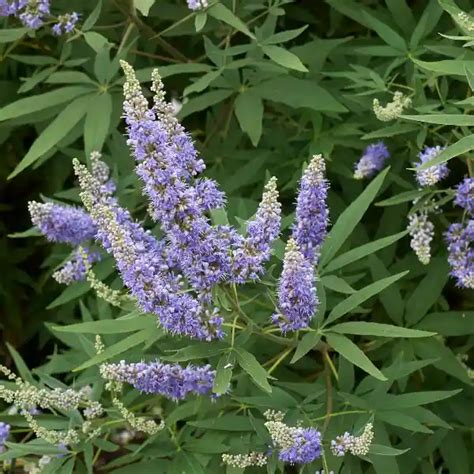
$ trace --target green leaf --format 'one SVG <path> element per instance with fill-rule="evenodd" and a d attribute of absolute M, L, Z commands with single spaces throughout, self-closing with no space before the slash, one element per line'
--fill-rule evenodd
<path fill-rule="evenodd" d="M 97 83 L 93 80 L 86 74 L 82 72 L 78 71 L 57 71 L 50 75 L 46 82 L 53 84 L 72 84 L 79 83 L 90 84 L 97 87 Z"/>
<path fill-rule="evenodd" d="M 84 38 L 87 44 L 97 53 L 107 45 L 109 44 L 109 42 L 106 37 L 96 32 L 92 31 L 89 31 L 84 34 Z"/>
<path fill-rule="evenodd" d="M 179 74 L 188 74 L 204 72 L 208 72 L 212 70 L 211 66 L 207 64 L 197 63 L 186 63 L 182 64 L 175 64 L 164 66 L 158 68 L 161 78 L 164 78 Z M 156 69 L 156 67 L 147 68 L 139 69 L 136 72 L 137 79 L 141 82 L 146 82 L 151 80 L 152 71 Z"/>
<path fill-rule="evenodd" d="M 311 80 L 300 79 L 292 76 L 281 76 L 261 83 L 253 88 L 252 91 L 258 94 L 262 99 L 266 99 L 274 102 L 281 103 L 293 108 L 307 108 L 318 111 L 333 112 L 345 112 L 348 110 L 328 92 L 323 88 Z"/>
<path fill-rule="evenodd" d="M 304 25 L 304 26 L 297 29 L 289 30 L 280 32 L 273 35 L 263 40 L 263 44 L 277 44 L 292 40 L 299 36 L 303 32 L 307 29 L 308 25 Z"/>
<path fill-rule="evenodd" d="M 362 303 L 373 296 L 376 295 L 406 275 L 409 271 L 405 271 L 395 275 L 382 279 L 363 288 L 336 305 L 330 313 L 327 319 L 324 323 L 324 327 L 348 313 L 350 312 Z"/>
<path fill-rule="evenodd" d="M 388 44 L 394 48 L 401 51 L 406 51 L 407 47 L 404 39 L 396 32 L 387 25 L 371 15 L 364 10 L 363 14 L 367 23 L 369 24 L 370 28 L 374 30 L 380 37 L 383 40 Z"/>
<path fill-rule="evenodd" d="M 418 126 L 409 124 L 394 124 L 396 125 L 391 125 L 374 131 L 366 134 L 361 137 L 361 139 L 366 140 L 370 140 L 395 136 L 415 131 L 419 129 Z"/>
<path fill-rule="evenodd" d="M 396 234 L 382 238 L 355 248 L 333 259 L 324 269 L 323 274 L 329 273 L 341 268 L 376 252 L 390 245 L 405 236 L 409 232 L 403 231 Z"/>
<path fill-rule="evenodd" d="M 321 334 L 317 332 L 312 331 L 307 333 L 303 337 L 299 342 L 296 348 L 296 350 L 290 362 L 292 365 L 300 359 L 316 346 L 319 342 L 321 338 Z"/>
<path fill-rule="evenodd" d="M 102 7 L 102 0 L 98 0 L 94 8 L 91 13 L 84 22 L 82 26 L 82 31 L 87 31 L 93 27 L 96 23 L 100 15 L 100 14 Z"/>
<path fill-rule="evenodd" d="M 85 115 L 90 104 L 91 96 L 87 96 L 78 98 L 65 107 L 57 116 L 46 128 L 35 141 L 28 152 L 7 179 L 11 179 L 28 167 L 57 145 L 74 127 Z"/>
<path fill-rule="evenodd" d="M 381 201 L 375 203 L 375 205 L 380 207 L 397 205 L 402 203 L 409 202 L 416 200 L 430 192 L 429 190 L 413 190 L 411 191 L 407 191 L 396 195 Z"/>
<path fill-rule="evenodd" d="M 211 345 L 194 345 L 190 346 L 177 350 L 174 354 L 167 356 L 161 356 L 162 359 L 167 361 L 180 362 L 211 357 L 216 355 L 222 352 L 226 348 L 222 344 L 216 343 Z"/>
<path fill-rule="evenodd" d="M 302 72 L 308 72 L 308 70 L 297 56 L 289 51 L 281 47 L 272 45 L 261 45 L 263 52 L 271 59 L 276 63 L 284 67 Z"/>
<path fill-rule="evenodd" d="M 198 12 L 195 17 L 195 28 L 196 32 L 200 32 L 204 27 L 207 21 L 207 13 L 205 12 Z"/>
<path fill-rule="evenodd" d="M 410 448 L 404 449 L 397 449 L 389 446 L 377 445 L 379 444 L 372 443 L 370 447 L 369 454 L 381 456 L 398 456 L 410 451 Z"/>
<path fill-rule="evenodd" d="M 179 118 L 182 119 L 193 113 L 206 109 L 213 105 L 221 102 L 233 94 L 233 90 L 223 89 L 217 89 L 202 94 L 196 97 L 194 97 L 185 103 L 182 108 L 178 115 Z"/>
<path fill-rule="evenodd" d="M 436 73 L 436 75 L 459 76 L 465 76 L 465 68 L 474 66 L 474 60 L 449 60 L 433 61 L 431 62 L 423 61 L 412 57 L 412 61 L 418 66 L 423 69 Z"/>
<path fill-rule="evenodd" d="M 446 162 L 453 158 L 468 152 L 474 150 L 474 134 L 467 136 L 462 138 L 455 143 L 449 146 L 440 153 L 433 159 L 425 163 L 416 169 L 422 170 L 426 169 L 432 166 L 438 165 Z"/>
<path fill-rule="evenodd" d="M 250 31 L 245 24 L 229 9 L 222 3 L 214 3 L 211 7 L 207 9 L 207 13 L 213 17 L 229 25 L 253 39 L 256 38 Z"/>
<path fill-rule="evenodd" d="M 90 287 L 89 283 L 85 281 L 80 281 L 66 287 L 60 295 L 47 306 L 47 309 L 51 309 L 65 304 L 66 303 L 83 295 L 89 291 Z"/>
<path fill-rule="evenodd" d="M 402 115 L 401 118 L 408 120 L 433 124 L 445 125 L 454 126 L 474 126 L 474 115 L 452 114 L 435 114 L 431 115 Z"/>
<path fill-rule="evenodd" d="M 251 91 L 245 91 L 238 95 L 234 104 L 234 111 L 242 131 L 248 135 L 254 147 L 256 147 L 260 139 L 262 132 L 263 106 L 262 101 L 258 95 L 251 92 Z"/>
<path fill-rule="evenodd" d="M 186 96 L 191 95 L 189 94 L 200 92 L 208 88 L 209 85 L 216 79 L 221 76 L 223 69 L 219 69 L 208 72 L 199 78 L 199 79 L 189 86 L 183 91 L 183 95 Z"/>
<path fill-rule="evenodd" d="M 474 312 L 470 311 L 448 311 L 446 312 L 437 312 L 429 314 L 417 325 L 418 328 L 426 330 L 435 331 L 440 334 L 446 336 L 460 336 L 474 334 Z"/>
<path fill-rule="evenodd" d="M 377 419 L 389 424 L 393 426 L 400 427 L 410 431 L 429 434 L 434 432 L 421 423 L 415 418 L 399 411 L 377 411 Z"/>
<path fill-rule="evenodd" d="M 20 375 L 22 379 L 33 384 L 34 380 L 29 369 L 20 354 L 16 351 L 14 347 L 7 342 L 6 341 L 6 345 L 12 357 L 19 375 Z"/>
<path fill-rule="evenodd" d="M 152 7 L 155 2 L 155 0 L 133 0 L 133 6 L 138 10 L 139 10 L 142 15 L 147 16 L 148 16 L 150 8 Z"/>
<path fill-rule="evenodd" d="M 268 381 L 269 375 L 267 371 L 263 368 L 257 360 L 254 355 L 239 347 L 234 347 L 233 351 L 234 350 L 236 357 L 238 363 L 244 371 L 248 373 L 256 385 L 266 392 L 271 393 L 272 389 Z"/>
<path fill-rule="evenodd" d="M 435 259 L 429 264 L 426 275 L 406 302 L 406 307 L 405 318 L 407 322 L 413 325 L 422 319 L 433 305 L 437 302 L 440 297 L 449 276 L 449 266 L 444 256 Z"/>
<path fill-rule="evenodd" d="M 62 326 L 56 326 L 52 327 L 53 330 L 61 332 L 87 334 L 118 334 L 136 331 L 143 329 L 155 330 L 157 326 L 157 321 L 156 316 L 152 315 L 132 313 L 131 314 L 112 320 L 100 320 Z"/>
<path fill-rule="evenodd" d="M 355 365 L 379 380 L 386 381 L 387 379 L 383 374 L 370 360 L 359 347 L 346 337 L 335 333 L 328 333 L 325 335 L 329 345 L 342 356 L 354 365 Z"/>
<path fill-rule="evenodd" d="M 112 97 L 109 93 L 105 92 L 97 96 L 91 102 L 86 114 L 84 126 L 84 139 L 86 156 L 89 156 L 92 151 L 101 151 L 108 135 L 112 113 Z"/>
<path fill-rule="evenodd" d="M 354 322 L 347 322 L 338 324 L 330 327 L 330 331 L 344 334 L 365 335 L 370 335 L 374 336 L 396 338 L 394 337 L 409 338 L 423 338 L 435 335 L 437 333 L 425 331 L 406 328 L 386 324 L 370 322 L 356 321 Z"/>
<path fill-rule="evenodd" d="M 101 353 L 97 355 L 73 370 L 74 372 L 83 370 L 89 367 L 95 366 L 130 349 L 138 346 L 148 340 L 150 336 L 150 329 L 144 329 L 131 335 L 108 347 Z"/>
<path fill-rule="evenodd" d="M 346 294 L 352 294 L 357 291 L 353 288 L 343 279 L 334 275 L 328 275 L 321 278 L 321 282 L 324 287 L 336 292 Z"/>
<path fill-rule="evenodd" d="M 388 407 L 392 410 L 398 410 L 406 408 L 409 408 L 432 403 L 452 397 L 461 392 L 462 388 L 457 390 L 445 391 L 421 391 L 409 393 L 405 393 L 398 395 L 385 394 L 372 401 L 373 407 L 374 409 L 379 410 L 385 409 Z"/>
<path fill-rule="evenodd" d="M 213 418 L 195 421 L 189 421 L 188 423 L 189 425 L 205 429 L 227 431 L 253 431 L 254 429 L 248 417 L 238 415 L 228 414 L 218 417 L 213 417 Z"/>
<path fill-rule="evenodd" d="M 379 191 L 390 168 L 386 168 L 369 184 L 356 200 L 349 205 L 340 216 L 329 233 L 322 248 L 321 255 L 321 266 L 323 267 L 328 264 L 347 239 L 352 233 L 356 226 L 360 221 Z"/>
<path fill-rule="evenodd" d="M 68 102 L 77 97 L 91 92 L 91 89 L 83 86 L 72 86 L 62 88 L 49 92 L 21 99 L 13 102 L 0 109 L 0 121 L 8 120 L 26 115 Z"/>
<path fill-rule="evenodd" d="M 217 365 L 216 370 L 216 374 L 213 386 L 213 392 L 217 394 L 222 394 L 226 393 L 229 388 L 230 381 L 232 377 L 233 367 L 235 361 L 235 357 L 232 353 L 228 353 L 221 356 Z"/>
<path fill-rule="evenodd" d="M 23 37 L 29 30 L 28 28 L 16 28 L 12 29 L 0 29 L 0 43 L 6 43 L 15 41 Z"/>

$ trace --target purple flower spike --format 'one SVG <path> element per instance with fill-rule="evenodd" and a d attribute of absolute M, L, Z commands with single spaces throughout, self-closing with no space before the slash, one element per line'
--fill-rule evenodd
<path fill-rule="evenodd" d="M 293 227 L 293 237 L 298 245 L 303 255 L 313 265 L 317 265 L 319 259 L 321 246 L 327 234 L 327 230 L 329 215 L 327 205 L 328 183 L 325 176 L 325 163 L 322 155 L 315 155 L 304 172 L 300 184 L 300 188 L 297 200 L 295 225 Z"/>
<path fill-rule="evenodd" d="M 2 422 L 0 422 L 0 452 L 1 454 L 4 450 L 4 445 L 10 433 L 10 428 L 11 428 L 9 424 Z"/>
<path fill-rule="evenodd" d="M 445 163 L 437 165 L 431 166 L 423 170 L 415 170 L 416 178 L 420 186 L 424 187 L 427 186 L 432 186 L 448 176 L 449 172 L 448 166 Z M 425 147 L 423 151 L 419 153 L 419 157 L 420 161 L 416 164 L 417 168 L 433 159 L 441 153 L 446 147 L 434 146 L 436 147 Z"/>
<path fill-rule="evenodd" d="M 209 394 L 212 390 L 215 377 L 215 371 L 211 369 L 210 365 L 199 367 L 190 365 L 184 368 L 177 364 L 164 364 L 158 361 L 147 363 L 143 362 L 137 363 L 127 363 L 123 360 L 118 364 L 103 364 L 101 367 L 101 375 L 106 379 L 124 383 L 128 383 L 135 387 L 139 391 L 150 394 L 159 394 L 174 400 L 181 400 L 185 398 L 190 394 L 201 395 Z"/>
<path fill-rule="evenodd" d="M 232 279 L 238 283 L 242 283 L 248 279 L 257 279 L 264 269 L 262 264 L 270 259 L 270 246 L 273 240 L 277 238 L 280 231 L 281 213 L 281 206 L 278 200 L 278 193 L 276 185 L 276 178 L 272 177 L 265 187 L 261 202 L 254 219 L 248 224 L 247 231 L 247 237 L 241 240 L 234 251 L 234 262 L 232 272 Z"/>
<path fill-rule="evenodd" d="M 66 206 L 50 203 L 40 203 L 32 201 L 28 205 L 33 225 L 38 227 L 42 234 L 49 240 L 54 242 L 67 243 L 71 245 L 78 245 L 95 237 L 96 229 L 89 215 L 82 209 L 70 206 Z"/>
<path fill-rule="evenodd" d="M 314 274 L 313 267 L 300 251 L 295 241 L 291 238 L 287 245 L 283 265 L 283 269 L 280 280 L 278 292 L 279 308 L 279 313 L 273 314 L 272 319 L 281 329 L 283 333 L 290 331 L 294 331 L 308 327 L 311 320 L 315 313 L 317 307 L 318 301 L 314 284 Z"/>
<path fill-rule="evenodd" d="M 356 179 L 362 179 L 371 177 L 383 168 L 385 162 L 390 156 L 389 152 L 385 144 L 381 141 L 370 145 L 365 149 L 363 154 L 359 161 L 355 164 L 354 177 Z"/>
<path fill-rule="evenodd" d="M 446 239 L 448 246 L 448 261 L 451 267 L 451 274 L 456 280 L 457 286 L 465 288 L 474 289 L 474 250 L 473 246 L 474 238 L 474 220 L 470 219 L 465 225 L 458 223 L 451 224 L 446 235 Z"/>
<path fill-rule="evenodd" d="M 458 186 L 456 192 L 454 203 L 464 209 L 472 216 L 474 216 L 474 178 L 468 178 L 464 179 Z"/>

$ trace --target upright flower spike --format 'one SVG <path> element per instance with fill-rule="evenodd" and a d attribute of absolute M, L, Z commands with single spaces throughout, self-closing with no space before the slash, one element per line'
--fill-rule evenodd
<path fill-rule="evenodd" d="M 451 224 L 446 235 L 446 239 L 448 246 L 448 261 L 451 267 L 451 274 L 456 280 L 457 285 L 464 288 L 474 289 L 474 220 L 470 219 L 465 225 L 458 223 Z"/>
<path fill-rule="evenodd" d="M 365 149 L 361 158 L 355 165 L 354 170 L 354 179 L 362 179 L 371 177 L 380 171 L 383 167 L 386 160 L 391 157 L 385 144 L 381 141 L 370 145 Z"/>
<path fill-rule="evenodd" d="M 432 186 L 448 176 L 449 172 L 448 166 L 444 163 L 443 164 L 431 166 L 425 169 L 421 170 L 416 169 L 415 174 L 419 185 L 423 187 L 428 186 Z M 446 147 L 434 146 L 436 147 L 425 147 L 423 151 L 419 153 L 419 162 L 415 165 L 418 169 L 422 165 L 430 161 L 440 154 Z"/>
<path fill-rule="evenodd" d="M 222 319 L 217 313 L 206 308 L 188 292 L 184 292 L 183 283 L 169 268 L 169 262 L 164 254 L 164 245 L 156 240 L 137 223 L 133 221 L 129 213 L 118 205 L 117 200 L 101 191 L 103 184 L 75 159 L 73 164 L 81 186 L 81 197 L 97 228 L 97 237 L 108 253 L 112 254 L 125 285 L 136 299 L 140 307 L 146 312 L 151 312 L 156 314 L 164 328 L 174 334 L 182 334 L 193 338 L 209 340 L 222 335 L 221 329 Z"/>
<path fill-rule="evenodd" d="M 122 361 L 117 364 L 104 364 L 100 366 L 101 375 L 104 379 L 118 382 L 131 384 L 139 391 L 150 394 L 159 394 L 174 400 L 182 400 L 191 394 L 200 395 L 211 394 L 215 376 L 215 371 L 208 365 L 200 367 L 190 365 L 184 368 L 177 364 L 164 364 L 158 361 L 147 363 L 143 362 L 137 363 L 128 363 Z"/>
<path fill-rule="evenodd" d="M 278 294 L 279 305 L 278 306 L 279 312 L 272 316 L 273 322 L 279 326 L 284 334 L 289 331 L 294 331 L 308 327 L 312 317 L 314 316 L 318 302 L 314 285 L 314 274 L 313 267 L 309 261 L 304 257 L 294 239 L 290 239 L 287 245 L 283 263 L 283 269 L 279 283 Z"/>
<path fill-rule="evenodd" d="M 472 216 L 474 216 L 474 178 L 468 177 L 463 180 L 458 186 L 456 190 L 456 195 L 454 201 L 455 204 L 464 209 Z"/>
<path fill-rule="evenodd" d="M 32 222 L 48 240 L 55 242 L 66 243 L 72 245 L 78 245 L 95 237 L 96 229 L 89 215 L 83 210 L 75 207 L 55 204 L 51 203 L 41 203 L 30 201 L 28 206 Z"/>
<path fill-rule="evenodd" d="M 238 283 L 242 283 L 248 279 L 257 279 L 259 275 L 264 271 L 263 263 L 269 260 L 270 256 L 270 246 L 273 240 L 277 238 L 280 232 L 281 214 L 281 206 L 278 201 L 277 180 L 273 176 L 266 185 L 264 191 L 261 202 L 259 206 L 254 219 L 250 221 L 247 227 L 247 237 L 241 240 L 234 250 L 233 255 L 234 259 L 232 273 L 232 279 Z"/>
<path fill-rule="evenodd" d="M 193 288 L 208 297 L 213 286 L 228 277 L 231 267 L 230 248 L 236 232 L 227 227 L 212 227 L 208 218 L 205 214 L 209 209 L 223 204 L 223 195 L 211 180 L 191 182 L 191 178 L 204 168 L 202 160 L 198 159 L 192 141 L 170 112 L 164 98 L 163 88 L 158 75 L 154 73 L 155 108 L 150 110 L 131 66 L 122 62 L 126 77 L 124 88 L 125 99 L 124 110 L 128 128 L 129 144 L 137 161 L 136 173 L 143 180 L 145 192 L 150 200 L 150 214 L 153 219 L 160 222 L 169 243 L 168 254 L 179 266 Z"/>
<path fill-rule="evenodd" d="M 305 258 L 313 265 L 317 265 L 319 259 L 321 246 L 327 234 L 327 230 L 329 215 L 327 204 L 328 182 L 325 176 L 325 163 L 322 155 L 314 155 L 303 175 L 300 182 L 300 187 L 297 199 L 296 208 L 296 216 L 294 225 L 292 235 Z"/>

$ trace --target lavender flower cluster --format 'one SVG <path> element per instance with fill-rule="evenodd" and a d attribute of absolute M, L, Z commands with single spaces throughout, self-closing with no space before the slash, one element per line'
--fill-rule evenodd
<path fill-rule="evenodd" d="M 9 424 L 2 422 L 0 422 L 0 452 L 1 454 L 4 450 L 5 441 L 6 441 L 10 433 L 10 428 L 11 428 Z"/>
<path fill-rule="evenodd" d="M 448 250 L 448 261 L 451 267 L 451 274 L 455 279 L 458 286 L 465 288 L 474 289 L 474 178 L 465 178 L 458 186 L 454 203 L 465 210 L 467 215 L 464 222 L 451 224 L 446 234 L 446 238 Z"/>
<path fill-rule="evenodd" d="M 26 27 L 36 30 L 42 27 L 46 21 L 55 21 L 52 30 L 54 34 L 59 35 L 72 32 L 76 24 L 79 19 L 79 15 L 75 12 L 64 14 L 56 18 L 51 15 L 50 8 L 51 10 L 50 0 L 0 0 L 0 17 L 7 17 L 12 16 L 18 18 L 23 24 Z"/>

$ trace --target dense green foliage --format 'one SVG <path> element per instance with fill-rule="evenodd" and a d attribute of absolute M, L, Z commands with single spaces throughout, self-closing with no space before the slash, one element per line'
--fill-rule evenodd
<path fill-rule="evenodd" d="M 315 426 L 324 433 L 325 457 L 307 466 L 285 466 L 273 458 L 265 468 L 249 468 L 247 472 L 299 472 L 309 474 L 323 468 L 342 473 L 468 473 L 474 471 L 474 395 L 470 356 L 474 343 L 473 290 L 457 288 L 449 273 L 444 233 L 451 222 L 462 220 L 462 212 L 452 204 L 454 186 L 472 172 L 474 84 L 474 20 L 460 21 L 459 13 L 471 9 L 469 0 L 336 0 L 291 3 L 285 0 L 222 0 L 201 11 L 191 12 L 184 1 L 147 0 L 53 1 L 55 12 L 77 10 L 82 17 L 74 33 L 57 38 L 45 27 L 33 33 L 11 18 L 1 19 L 0 56 L 1 238 L 0 242 L 1 358 L 12 371 L 41 388 L 92 386 L 92 398 L 103 403 L 107 414 L 95 422 L 101 435 L 72 446 L 64 457 L 53 457 L 62 450 L 33 435 L 24 418 L 1 405 L 0 419 L 13 427 L 0 461 L 12 473 L 48 454 L 54 458 L 41 472 L 192 473 L 244 472 L 221 464 L 221 454 L 266 450 L 271 441 L 263 425 L 264 410 L 282 410 L 293 425 Z M 49 245 L 31 225 L 26 202 L 44 199 L 80 205 L 79 189 L 70 165 L 74 156 L 86 164 L 90 151 L 101 150 L 118 184 L 118 200 L 151 230 L 154 225 L 146 214 L 147 205 L 124 134 L 121 58 L 131 63 L 146 88 L 153 68 L 158 67 L 169 95 L 183 104 L 178 114 L 207 164 L 206 175 L 215 179 L 228 196 L 226 210 L 212 214 L 215 222 L 242 226 L 255 212 L 267 177 L 276 175 L 283 209 L 283 234 L 273 247 L 273 256 L 262 282 L 238 287 L 238 297 L 227 288 L 219 288 L 216 297 L 226 312 L 226 337 L 220 342 L 198 342 L 166 335 L 156 324 L 156 316 L 141 313 L 129 302 L 118 309 L 97 296 L 85 281 L 63 288 L 51 279 L 52 272 L 70 255 L 66 245 Z M 270 324 L 284 249 L 294 215 L 294 202 L 301 173 L 312 154 L 326 157 L 331 227 L 317 272 L 320 306 L 309 330 L 283 336 Z M 138 432 L 126 443 L 117 435 L 129 425 L 111 401 L 97 366 L 103 361 L 155 359 L 216 366 L 220 393 L 231 379 L 232 390 L 213 401 L 204 396 L 177 403 L 125 387 L 121 400 L 134 414 L 164 420 L 166 429 L 150 436 Z M 432 216 L 436 231 L 430 264 L 422 265 L 412 251 L 407 233 L 408 215 L 434 197 L 443 210 Z M 441 185 L 420 191 L 411 168 L 424 145 L 447 147 L 437 159 L 448 163 L 450 175 Z M 333 457 L 326 443 L 344 431 L 359 432 L 368 421 L 374 422 L 375 441 L 367 457 Z M 352 167 L 368 144 L 383 139 L 391 152 L 390 166 L 372 180 L 354 180 Z M 372 108 L 373 98 L 388 103 L 397 90 L 413 100 L 405 115 L 387 123 L 377 120 Z M 64 430 L 81 424 L 79 411 L 52 411 L 34 417 L 47 429 Z M 123 288 L 109 256 L 93 267 L 97 277 L 115 289 Z M 106 349 L 97 355 L 93 344 L 100 333 Z"/>

